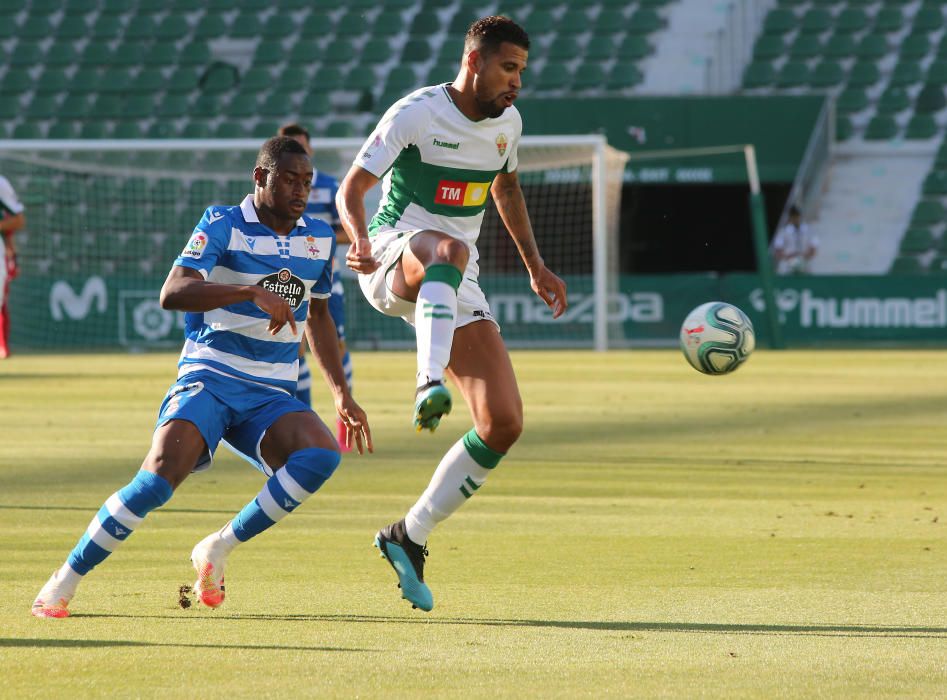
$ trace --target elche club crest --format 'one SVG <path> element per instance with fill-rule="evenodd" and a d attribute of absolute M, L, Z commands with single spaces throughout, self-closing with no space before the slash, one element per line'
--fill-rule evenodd
<path fill-rule="evenodd" d="M 505 154 L 507 148 L 508 142 L 507 138 L 505 134 L 501 133 L 497 137 L 495 141 L 497 147 L 498 153 L 501 157 Z"/>
<path fill-rule="evenodd" d="M 293 309 L 297 309 L 301 304 L 305 294 L 305 285 L 301 279 L 297 277 L 287 268 L 283 268 L 278 271 L 260 279 L 257 285 L 282 297 Z"/>

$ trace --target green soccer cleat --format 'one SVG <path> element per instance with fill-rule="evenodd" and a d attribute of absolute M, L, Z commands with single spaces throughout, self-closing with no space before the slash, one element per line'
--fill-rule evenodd
<path fill-rule="evenodd" d="M 386 559 L 398 575 L 402 597 L 410 602 L 413 608 L 429 611 L 433 608 L 433 594 L 424 582 L 423 572 L 425 557 L 429 554 L 425 546 L 416 544 L 407 536 L 404 518 L 380 530 L 375 536 L 374 545 L 380 550 L 382 558 Z"/>
<path fill-rule="evenodd" d="M 427 429 L 432 432 L 438 427 L 441 417 L 450 413 L 452 406 L 451 394 L 440 380 L 432 380 L 417 388 L 416 395 L 414 425 L 417 432 Z"/>

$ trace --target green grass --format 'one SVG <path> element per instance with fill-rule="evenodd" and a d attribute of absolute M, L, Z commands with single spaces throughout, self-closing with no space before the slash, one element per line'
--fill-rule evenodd
<path fill-rule="evenodd" d="M 408 354 L 360 354 L 355 357 L 357 395 L 371 416 L 377 450 L 374 456 L 348 458 L 322 491 L 274 529 L 237 550 L 227 564 L 228 601 L 219 611 L 176 607 L 176 588 L 194 577 L 187 558 L 193 543 L 228 520 L 263 483 L 260 475 L 221 449 L 214 470 L 188 479 L 175 497 L 81 585 L 69 620 L 35 620 L 27 612 L 37 590 L 69 551 L 102 501 L 131 478 L 146 450 L 157 406 L 175 371 L 172 355 L 18 356 L 0 364 L 0 674 L 3 697 L 603 697 L 940 696 L 947 685 L 947 478 L 947 367 L 942 352 L 761 352 L 730 377 L 710 378 L 694 373 L 676 351 L 625 353 L 514 353 L 526 410 L 526 430 L 520 442 L 472 500 L 432 536 L 428 575 L 437 607 L 425 615 L 399 599 L 393 573 L 370 545 L 376 528 L 401 516 L 423 489 L 441 453 L 470 425 L 460 406 L 433 436 L 411 431 L 413 357 Z"/>

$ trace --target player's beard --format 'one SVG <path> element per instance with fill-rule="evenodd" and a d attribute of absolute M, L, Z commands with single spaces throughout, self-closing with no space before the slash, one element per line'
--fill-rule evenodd
<path fill-rule="evenodd" d="M 493 97 L 493 99 L 484 99 L 478 91 L 474 96 L 477 105 L 478 111 L 487 118 L 496 118 L 502 115 L 507 107 L 501 101 L 506 93 L 501 93 Z"/>

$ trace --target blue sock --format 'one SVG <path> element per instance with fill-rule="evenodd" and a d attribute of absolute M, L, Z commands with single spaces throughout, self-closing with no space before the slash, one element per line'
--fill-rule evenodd
<path fill-rule="evenodd" d="M 108 557 L 138 526 L 149 512 L 163 505 L 171 498 L 173 491 L 168 481 L 154 473 L 141 470 L 130 483 L 108 498 L 91 522 L 86 532 L 73 549 L 66 562 L 77 574 L 84 575 Z"/>
<path fill-rule="evenodd" d="M 307 448 L 291 454 L 285 466 L 269 478 L 257 497 L 243 508 L 233 520 L 231 524 L 236 540 L 244 542 L 266 530 L 291 512 L 303 501 L 316 492 L 334 472 L 340 461 L 340 455 L 337 451 L 318 448 Z"/>

